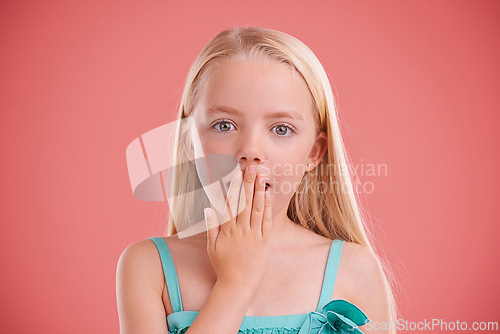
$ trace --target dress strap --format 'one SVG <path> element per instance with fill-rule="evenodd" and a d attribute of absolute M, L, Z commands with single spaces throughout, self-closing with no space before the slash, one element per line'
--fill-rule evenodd
<path fill-rule="evenodd" d="M 183 311 L 178 279 L 173 260 L 170 252 L 168 248 L 167 244 L 163 238 L 159 237 L 150 237 L 149 239 L 154 242 L 159 252 L 165 277 L 167 287 L 170 300 L 172 306 L 173 312 Z"/>
<path fill-rule="evenodd" d="M 334 239 L 331 244 L 330 251 L 328 258 L 324 276 L 322 288 L 318 305 L 317 312 L 321 312 L 323 307 L 332 299 L 334 287 L 341 256 L 343 245 L 345 241 L 338 239 Z"/>

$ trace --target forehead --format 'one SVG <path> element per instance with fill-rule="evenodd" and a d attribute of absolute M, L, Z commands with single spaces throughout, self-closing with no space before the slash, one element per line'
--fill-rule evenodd
<path fill-rule="evenodd" d="M 302 77 L 286 65 L 271 61 L 267 61 L 257 64 L 242 60 L 232 60 L 221 64 L 211 69 L 200 104 L 205 111 L 215 106 L 228 106 L 255 116 L 272 112 L 285 110 L 300 113 L 305 120 L 312 119 L 312 98 L 308 88 Z"/>

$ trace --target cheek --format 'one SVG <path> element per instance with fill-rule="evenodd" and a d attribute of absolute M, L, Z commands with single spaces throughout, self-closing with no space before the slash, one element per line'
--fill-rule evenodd
<path fill-rule="evenodd" d="M 209 136 L 204 137 L 200 138 L 203 148 L 205 154 L 230 154 L 231 152 L 231 147 L 228 146 L 230 145 L 221 145 L 221 142 L 209 138 Z"/>
<path fill-rule="evenodd" d="M 276 163 L 272 165 L 271 173 L 273 181 L 273 192 L 281 194 L 289 194 L 291 198 L 301 181 L 305 172 L 305 159 L 295 160 L 296 159 L 281 163 Z"/>
<path fill-rule="evenodd" d="M 301 179 L 305 171 L 305 164 L 307 160 L 307 154 L 299 150 L 295 150 L 291 151 L 287 150 L 279 150 L 272 156 L 270 166 L 271 164 L 271 174 L 284 180 L 287 179 Z"/>
<path fill-rule="evenodd" d="M 291 199 L 295 193 L 302 179 L 302 175 L 300 173 L 300 165 L 295 172 L 295 168 L 275 168 L 275 174 L 273 178 L 272 186 L 270 190 L 271 192 L 273 204 L 273 213 L 281 212 L 286 209 L 289 205 Z"/>

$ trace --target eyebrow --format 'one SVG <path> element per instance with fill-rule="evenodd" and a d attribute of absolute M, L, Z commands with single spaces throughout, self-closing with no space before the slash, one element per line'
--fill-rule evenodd
<path fill-rule="evenodd" d="M 300 113 L 292 111 L 278 111 L 269 113 L 264 117 L 267 119 L 284 118 L 288 118 L 296 120 L 303 120 L 304 118 Z M 218 105 L 207 108 L 207 116 L 216 113 L 224 113 L 233 114 L 241 117 L 243 113 L 235 108 L 227 106 L 219 105 Z"/>

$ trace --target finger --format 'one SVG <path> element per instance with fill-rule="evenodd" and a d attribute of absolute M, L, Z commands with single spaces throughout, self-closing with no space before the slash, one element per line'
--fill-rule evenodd
<path fill-rule="evenodd" d="M 238 215 L 236 220 L 236 224 L 240 223 L 246 224 L 244 227 L 250 228 L 250 219 L 252 207 L 253 199 L 254 188 L 255 184 L 256 172 L 257 169 L 255 165 L 249 165 L 246 170 L 243 179 L 244 187 L 245 201 L 243 202 L 245 206 L 242 211 Z"/>
<path fill-rule="evenodd" d="M 243 171 L 237 171 L 233 176 L 226 198 L 224 211 L 223 216 L 222 224 L 235 224 L 235 219 L 238 213 L 242 209 L 237 206 L 242 206 L 239 204 L 242 191 L 241 192 L 242 185 Z"/>
<path fill-rule="evenodd" d="M 263 218 L 262 223 L 262 237 L 267 238 L 271 237 L 272 227 L 272 207 L 271 192 L 269 188 L 268 191 L 265 191 L 265 202 Z"/>
<path fill-rule="evenodd" d="M 255 190 L 253 200 L 253 208 L 252 206 L 250 225 L 252 229 L 255 229 L 256 233 L 262 234 L 262 221 L 264 212 L 265 202 L 265 184 L 263 175 L 259 172 L 257 175 L 257 181 L 255 184 Z"/>
<path fill-rule="evenodd" d="M 216 214 L 214 214 L 214 210 L 211 208 L 205 208 L 204 210 L 204 214 L 207 231 L 207 250 L 211 250 L 209 249 L 215 250 L 216 240 L 219 233 L 219 228 L 218 219 Z"/>

